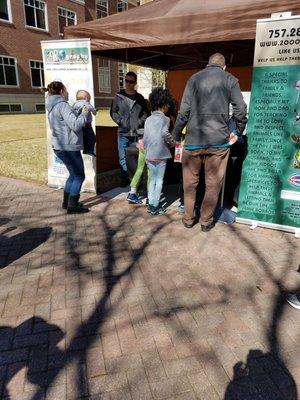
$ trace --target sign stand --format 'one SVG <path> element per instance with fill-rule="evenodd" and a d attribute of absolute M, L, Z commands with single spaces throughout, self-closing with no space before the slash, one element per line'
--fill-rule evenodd
<path fill-rule="evenodd" d="M 41 41 L 42 52 L 43 56 L 45 83 L 46 87 L 51 82 L 56 80 L 62 82 L 68 90 L 70 106 L 76 101 L 76 92 L 82 89 L 88 91 L 93 102 L 94 96 L 94 92 L 91 51 L 90 46 L 90 39 L 71 39 L 69 40 L 59 40 Z M 48 152 L 48 185 L 52 187 L 59 188 L 64 187 L 67 178 L 69 174 L 63 163 L 56 157 L 51 146 L 51 131 L 46 113 L 47 144 Z M 96 162 L 95 157 L 83 154 L 86 178 L 82 186 L 82 191 L 92 192 L 96 192 Z M 93 120 L 93 128 L 95 132 L 95 123 Z"/>
<path fill-rule="evenodd" d="M 238 204 L 237 222 L 250 224 L 252 229 L 258 226 L 295 233 L 296 238 L 300 236 L 300 90 L 300 16 L 292 16 L 280 12 L 275 18 L 258 20 L 257 24 L 252 84 L 249 117 L 247 128 L 248 138 L 248 153 L 244 162 Z"/>

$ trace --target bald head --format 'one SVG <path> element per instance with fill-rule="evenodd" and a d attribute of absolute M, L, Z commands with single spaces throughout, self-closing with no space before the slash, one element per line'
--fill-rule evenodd
<path fill-rule="evenodd" d="M 225 58 L 222 54 L 218 53 L 214 53 L 216 54 L 211 55 L 209 59 L 208 65 L 215 64 L 220 65 L 222 68 L 225 67 Z"/>
<path fill-rule="evenodd" d="M 76 94 L 76 99 L 79 100 L 83 100 L 90 101 L 90 96 L 89 92 L 88 92 L 84 90 L 78 90 Z"/>

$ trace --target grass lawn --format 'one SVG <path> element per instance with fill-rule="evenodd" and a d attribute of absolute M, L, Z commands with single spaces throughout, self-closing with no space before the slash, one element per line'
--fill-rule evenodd
<path fill-rule="evenodd" d="M 0 175 L 10 177 L 41 183 L 46 183 L 47 179 L 47 158 L 46 139 L 45 114 L 13 114 L 8 115 L 0 115 Z M 109 126 L 115 126 L 114 122 L 110 118 L 108 110 L 100 110 L 96 117 L 96 125 Z"/>

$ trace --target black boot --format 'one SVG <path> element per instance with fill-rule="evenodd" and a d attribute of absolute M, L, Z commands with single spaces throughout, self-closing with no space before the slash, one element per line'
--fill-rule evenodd
<path fill-rule="evenodd" d="M 67 210 L 68 213 L 84 213 L 89 212 L 89 209 L 83 206 L 82 203 L 79 202 L 79 195 L 75 195 L 77 196 L 69 196 L 69 200 Z"/>
<path fill-rule="evenodd" d="M 69 208 L 68 207 L 69 197 L 69 193 L 68 193 L 65 191 L 64 190 L 63 199 L 62 208 L 65 209 Z M 83 206 L 83 203 L 82 202 L 78 202 L 78 203 L 79 206 Z"/>
<path fill-rule="evenodd" d="M 65 191 L 64 190 L 63 199 L 62 208 L 65 209 L 69 208 L 68 207 L 69 197 L 69 193 L 68 193 Z"/>

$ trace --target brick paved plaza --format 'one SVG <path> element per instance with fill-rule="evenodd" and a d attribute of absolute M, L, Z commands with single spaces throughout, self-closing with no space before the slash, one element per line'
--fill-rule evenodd
<path fill-rule="evenodd" d="M 150 216 L 144 207 L 135 208 L 122 201 L 89 194 L 83 195 L 92 212 L 84 215 L 67 215 L 61 208 L 61 192 L 47 187 L 0 177 L 0 385 L 1 399 L 34 400 L 42 399 L 161 400 L 258 400 L 300 399 L 300 359 L 300 313 L 283 301 L 284 291 L 299 288 L 300 275 L 297 271 L 300 263 L 299 240 L 290 234 L 258 228 L 252 231 L 245 225 L 218 225 L 210 233 L 201 233 L 198 224 L 192 229 L 184 229 L 175 208 L 171 208 L 165 216 Z"/>

